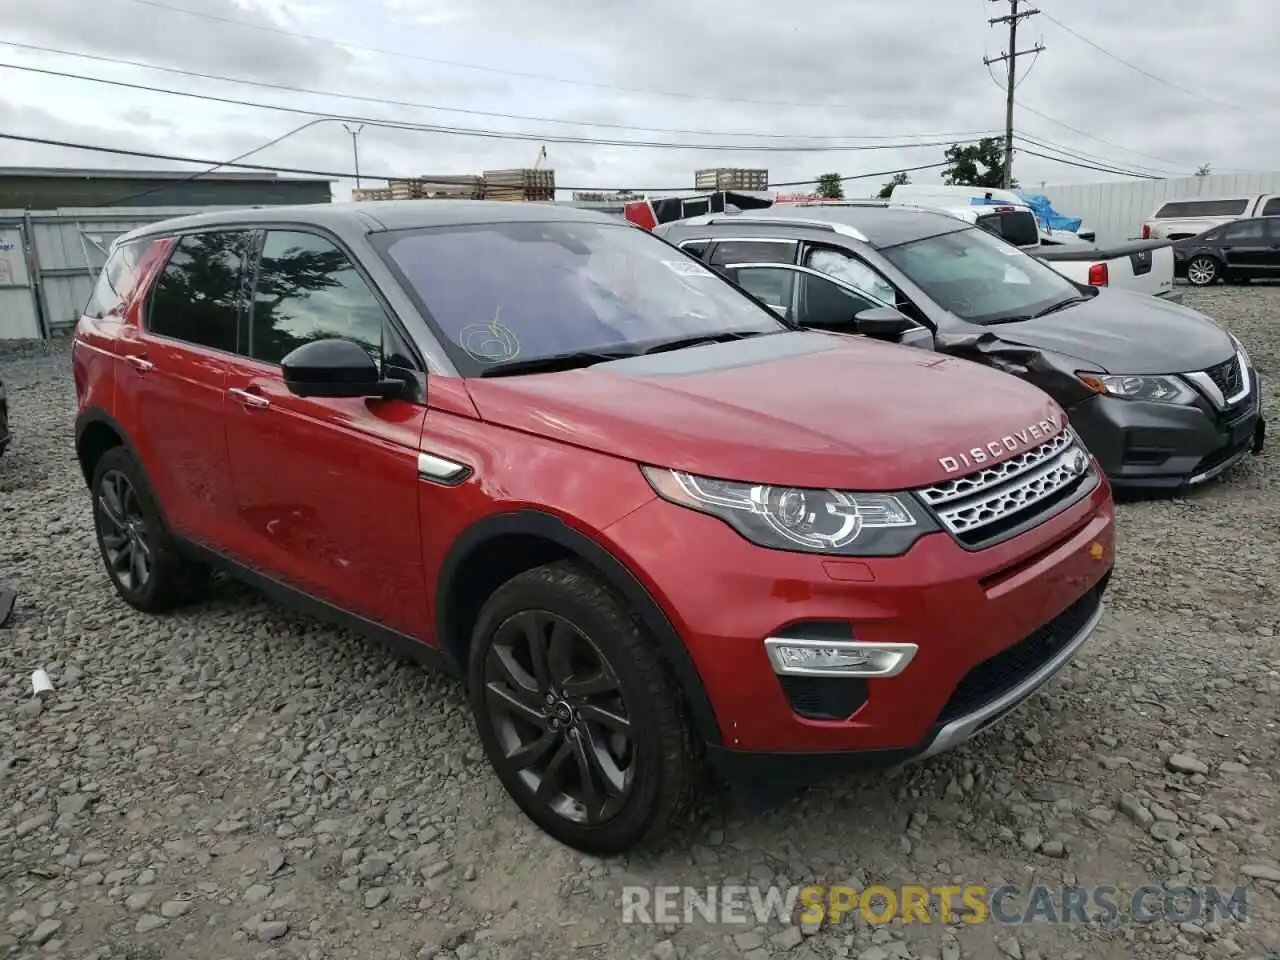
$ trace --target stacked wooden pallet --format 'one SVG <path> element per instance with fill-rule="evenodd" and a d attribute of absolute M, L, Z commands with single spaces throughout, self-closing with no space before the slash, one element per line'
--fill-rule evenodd
<path fill-rule="evenodd" d="M 482 177 L 471 175 L 424 175 L 420 177 L 389 181 L 392 199 L 478 199 L 482 197 L 484 185 Z"/>
<path fill-rule="evenodd" d="M 389 200 L 393 199 L 393 192 L 391 188 L 356 188 L 352 190 L 352 200 L 357 202 L 362 201 Z"/>
<path fill-rule="evenodd" d="M 555 199 L 555 171 L 548 169 L 521 168 L 519 169 L 491 170 L 484 171 L 484 198 L 489 200 L 508 201 L 549 201 Z"/>

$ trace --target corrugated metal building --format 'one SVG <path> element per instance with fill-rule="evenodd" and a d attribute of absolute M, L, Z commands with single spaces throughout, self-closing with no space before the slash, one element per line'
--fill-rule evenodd
<path fill-rule="evenodd" d="M 1280 171 L 1268 173 L 1225 174 L 1158 180 L 1124 181 L 1053 186 L 1036 189 L 1024 184 L 1026 192 L 1044 193 L 1058 212 L 1066 216 L 1082 218 L 1086 226 L 1094 229 L 1100 244 L 1116 243 L 1140 236 L 1142 223 L 1165 201 L 1193 197 L 1230 197 L 1280 193 Z"/>
<path fill-rule="evenodd" d="M 331 181 L 327 179 L 281 177 L 273 173 L 219 171 L 198 176 L 182 171 L 146 171 L 46 168 L 0 168 L 0 209 L 53 210 L 60 208 L 117 206 L 140 207 L 224 207 L 318 203 L 331 203 Z"/>
<path fill-rule="evenodd" d="M 88 299 L 113 239 L 132 229 L 159 220 L 217 209 L 217 207 L 192 207 L 97 208 L 38 211 L 0 209 L 0 339 L 39 339 L 65 332 L 74 325 Z"/>

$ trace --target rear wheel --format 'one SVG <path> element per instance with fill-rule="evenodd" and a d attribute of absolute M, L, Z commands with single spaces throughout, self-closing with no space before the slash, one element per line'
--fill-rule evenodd
<path fill-rule="evenodd" d="M 97 541 L 109 576 L 120 597 L 134 607 L 145 612 L 161 612 L 172 608 L 188 598 L 200 575 L 198 568 L 181 555 L 163 523 L 152 492 L 135 460 L 123 447 L 115 447 L 104 453 L 95 466 L 91 483 Z"/>
<path fill-rule="evenodd" d="M 528 817 L 563 844 L 594 854 L 615 854 L 659 837 L 687 811 L 701 781 L 701 765 L 680 695 L 656 649 L 622 601 L 589 568 L 572 561 L 543 566 L 518 575 L 497 590 L 482 609 L 469 654 L 469 693 L 483 746 L 505 788 Z"/>
<path fill-rule="evenodd" d="M 1192 259 L 1187 265 L 1187 279 L 1194 286 L 1209 286 L 1218 280 L 1221 272 L 1218 262 L 1210 256 L 1200 256 Z"/>

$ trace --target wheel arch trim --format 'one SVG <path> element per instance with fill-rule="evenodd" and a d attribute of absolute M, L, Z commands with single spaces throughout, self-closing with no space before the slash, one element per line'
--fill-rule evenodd
<path fill-rule="evenodd" d="M 167 530 L 172 530 L 164 507 L 160 502 L 143 460 L 128 433 L 110 414 L 98 407 L 92 407 L 78 414 L 75 421 L 75 441 L 76 457 L 84 474 L 84 466 L 81 451 L 81 441 L 89 428 L 96 425 L 102 425 L 112 430 L 121 440 L 121 444 L 133 459 L 147 486 L 150 491 L 153 504 Z M 92 476 L 85 475 L 86 486 L 92 485 Z"/>
<path fill-rule="evenodd" d="M 723 742 L 720 728 L 698 671 L 678 633 L 658 602 L 631 569 L 592 537 L 571 527 L 557 516 L 540 510 L 521 509 L 488 516 L 471 525 L 454 541 L 447 554 L 438 578 L 434 605 L 436 639 L 442 648 L 454 650 L 455 630 L 450 621 L 450 602 L 460 570 L 466 560 L 487 544 L 507 536 L 531 536 L 543 538 L 569 551 L 593 567 L 609 585 L 618 591 L 641 620 L 655 641 L 661 655 L 671 669 L 689 708 L 697 735 L 708 744 L 718 745 Z"/>

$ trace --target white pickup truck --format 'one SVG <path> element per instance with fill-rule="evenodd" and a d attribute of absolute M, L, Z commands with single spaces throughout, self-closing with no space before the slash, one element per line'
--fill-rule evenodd
<path fill-rule="evenodd" d="M 1074 282 L 1091 286 L 1130 290 L 1168 299 L 1181 299 L 1174 291 L 1174 250 L 1171 242 L 1163 240 L 1141 240 L 1105 247 L 1082 244 L 1044 246 L 1026 251 Z"/>

